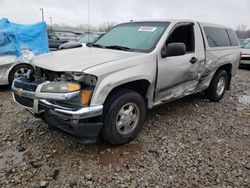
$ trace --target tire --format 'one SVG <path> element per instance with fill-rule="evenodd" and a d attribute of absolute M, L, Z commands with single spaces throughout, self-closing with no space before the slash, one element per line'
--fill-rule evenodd
<path fill-rule="evenodd" d="M 25 76 L 26 73 L 27 75 L 27 71 L 31 69 L 32 71 L 33 69 L 34 68 L 29 65 L 21 64 L 22 65 L 18 65 L 13 68 L 10 72 L 9 77 L 9 85 L 11 85 L 13 83 L 14 79 L 19 78 L 17 77 Z M 18 73 L 19 71 L 19 76 L 17 75 Z"/>
<path fill-rule="evenodd" d="M 206 91 L 206 95 L 208 99 L 212 102 L 219 102 L 223 97 L 225 93 L 226 89 L 228 85 L 229 79 L 228 73 L 224 70 L 220 70 L 222 71 L 217 72 L 212 79 L 210 83 L 209 87 Z"/>
<path fill-rule="evenodd" d="M 130 90 L 125 89 L 118 92 L 111 96 L 105 104 L 104 107 L 103 128 L 101 132 L 102 139 L 108 143 L 114 145 L 120 145 L 125 144 L 135 139 L 143 127 L 146 116 L 146 106 L 145 102 L 142 97 L 142 96 L 135 92 Z"/>

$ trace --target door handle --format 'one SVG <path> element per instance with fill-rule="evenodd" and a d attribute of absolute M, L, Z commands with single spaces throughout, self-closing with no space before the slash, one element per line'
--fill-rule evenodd
<path fill-rule="evenodd" d="M 192 57 L 190 60 L 191 65 L 192 64 L 195 64 L 198 60 L 196 57 Z"/>

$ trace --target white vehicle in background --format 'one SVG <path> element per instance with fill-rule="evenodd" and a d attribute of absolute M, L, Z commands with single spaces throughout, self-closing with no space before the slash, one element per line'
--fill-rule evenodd
<path fill-rule="evenodd" d="M 37 55 L 43 54 L 48 52 L 48 43 L 46 27 L 46 22 L 41 22 L 35 23 L 31 25 L 24 25 L 11 22 L 8 19 L 4 18 L 0 20 L 0 85 L 7 85 L 7 84 L 11 85 L 14 79 L 21 77 L 27 77 L 29 70 L 33 70 L 33 66 L 30 63 L 34 56 Z"/>
<path fill-rule="evenodd" d="M 100 38 L 106 33 L 104 32 L 88 32 L 90 33 L 85 33 L 81 39 L 75 42 L 76 41 L 72 41 L 65 43 L 64 43 L 59 46 L 59 50 L 68 49 L 70 49 L 80 47 L 86 47 L 87 42 L 88 43 L 92 43 L 96 41 Z"/>
<path fill-rule="evenodd" d="M 243 65 L 250 65 L 250 42 L 249 42 L 243 46 L 242 49 L 242 55 L 240 64 Z"/>
<path fill-rule="evenodd" d="M 23 54 L 23 56 L 21 57 L 17 57 L 17 56 L 13 54 L 7 55 L 1 55 L 0 58 L 0 85 L 11 85 L 14 79 L 21 77 L 26 77 L 29 70 L 33 70 L 33 68 L 31 64 L 30 63 L 34 55 L 31 51 L 27 50 L 22 50 Z"/>

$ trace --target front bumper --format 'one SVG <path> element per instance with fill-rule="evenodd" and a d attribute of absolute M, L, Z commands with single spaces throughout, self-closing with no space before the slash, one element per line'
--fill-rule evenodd
<path fill-rule="evenodd" d="M 101 129 L 102 125 L 99 121 L 97 117 L 101 116 L 103 112 L 103 105 L 96 106 L 92 106 L 79 108 L 71 108 L 53 103 L 53 101 L 65 101 L 70 100 L 80 95 L 80 92 L 64 93 L 57 94 L 51 93 L 40 93 L 41 89 L 44 83 L 31 83 L 24 79 L 18 79 L 13 82 L 12 86 L 13 98 L 16 103 L 23 107 L 27 109 L 36 116 L 41 117 L 51 126 L 55 127 L 72 136 L 77 138 L 77 140 L 81 140 L 80 137 L 84 140 L 94 140 L 98 135 Z M 86 142 L 83 143 L 89 143 L 88 141 Z"/>
<path fill-rule="evenodd" d="M 241 60 L 240 64 L 250 65 L 250 55 L 246 54 L 243 54 L 241 58 Z"/>

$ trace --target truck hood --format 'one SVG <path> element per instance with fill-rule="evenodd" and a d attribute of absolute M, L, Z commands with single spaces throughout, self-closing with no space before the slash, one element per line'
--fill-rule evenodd
<path fill-rule="evenodd" d="M 60 51 L 57 51 L 38 56 L 34 57 L 32 61 L 32 65 L 42 68 L 58 72 L 68 72 L 66 71 L 73 72 L 81 72 L 86 69 L 105 63 L 111 62 L 128 58 L 139 55 L 141 55 L 141 53 L 128 52 L 124 51 L 113 50 L 96 48 L 92 47 L 88 47 L 84 48 L 78 48 Z"/>

